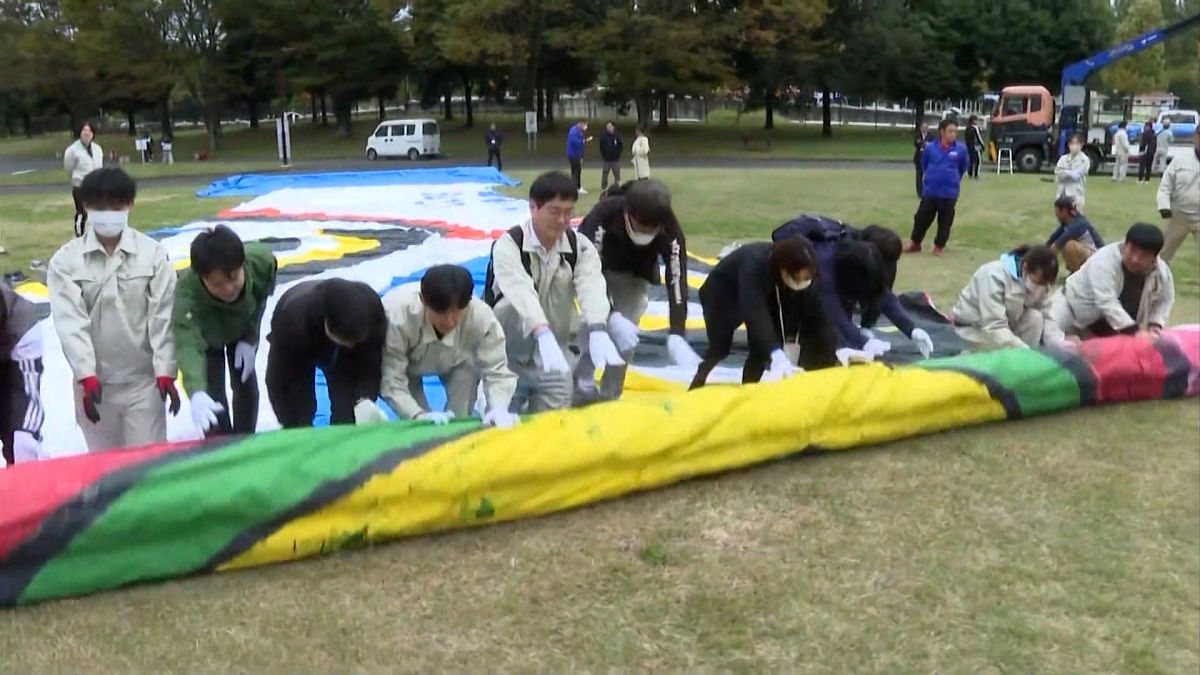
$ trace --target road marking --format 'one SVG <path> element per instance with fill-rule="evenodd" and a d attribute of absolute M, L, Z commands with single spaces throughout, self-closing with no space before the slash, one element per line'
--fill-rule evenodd
<path fill-rule="evenodd" d="M 27 174 L 32 173 L 36 171 L 36 169 L 30 169 L 26 170 L 14 171 L 9 175 L 15 176 Z"/>

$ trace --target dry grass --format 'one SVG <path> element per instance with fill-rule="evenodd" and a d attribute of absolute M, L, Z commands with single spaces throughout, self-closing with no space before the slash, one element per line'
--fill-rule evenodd
<path fill-rule="evenodd" d="M 1127 405 L 964 430 L 858 450 L 785 461 L 538 520 L 409 541 L 320 560 L 204 577 L 0 612 L 0 670 L 13 672 L 166 671 L 665 671 L 912 672 L 1198 672 L 1200 663 L 1200 412 L 1194 400 Z M 699 249 L 711 252 L 721 241 L 759 236 L 797 211 L 821 210 L 859 222 L 904 223 L 913 208 L 908 172 L 664 171 Z M 905 260 L 901 285 L 930 289 L 941 304 L 949 303 L 971 270 L 1010 242 L 1044 236 L 1049 186 L 1026 177 L 992 180 L 968 187 L 948 257 Z M 1118 234 L 1134 217 L 1153 217 L 1151 188 L 1095 182 L 1088 209 L 1105 235 Z M 1189 247 L 1176 266 L 1180 293 L 1175 319 L 1197 321 L 1196 253 Z"/>

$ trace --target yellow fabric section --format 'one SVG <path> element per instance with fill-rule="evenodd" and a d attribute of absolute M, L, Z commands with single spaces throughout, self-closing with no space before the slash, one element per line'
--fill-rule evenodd
<path fill-rule="evenodd" d="M 282 268 L 292 265 L 321 261 L 338 260 L 346 256 L 360 253 L 378 248 L 380 244 L 377 240 L 341 235 L 327 235 L 323 230 L 317 233 L 332 241 L 332 246 L 315 246 L 301 252 L 285 253 L 277 256 L 278 267 Z M 190 258 L 184 258 L 173 263 L 173 268 L 177 271 L 190 267 Z"/>
<path fill-rule="evenodd" d="M 709 387 L 693 392 L 645 396 L 573 410 L 537 415 L 513 430 L 485 429 L 438 447 L 421 456 L 404 461 L 389 474 L 376 476 L 334 503 L 289 522 L 219 569 L 239 568 L 318 555 L 349 545 L 530 517 L 571 508 L 704 475 L 780 458 L 814 445 L 831 451 L 1006 418 L 1002 407 L 989 396 L 986 388 L 967 376 L 953 372 L 872 365 L 810 372 L 783 382 L 749 386 Z M 338 447 L 325 447 L 322 452 L 338 452 Z"/>
<path fill-rule="evenodd" d="M 638 322 L 639 329 L 646 331 L 656 331 L 669 329 L 669 317 L 656 315 L 644 314 Z M 703 330 L 705 327 L 705 323 L 702 317 L 687 319 L 685 324 L 687 329 L 692 330 Z"/>
<path fill-rule="evenodd" d="M 17 285 L 13 290 L 23 296 L 27 299 L 35 302 L 40 301 L 48 301 L 48 288 L 42 283 L 35 281 L 28 281 Z"/>

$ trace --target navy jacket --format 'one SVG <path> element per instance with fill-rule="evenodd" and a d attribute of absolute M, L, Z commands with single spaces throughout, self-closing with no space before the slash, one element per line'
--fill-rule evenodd
<path fill-rule="evenodd" d="M 933 199 L 958 199 L 961 181 L 968 168 L 968 151 L 962 143 L 957 141 L 948 148 L 944 148 L 940 140 L 926 145 L 922 153 L 921 161 L 923 169 L 922 197 Z"/>
<path fill-rule="evenodd" d="M 838 292 L 834 261 L 839 243 L 844 240 L 858 239 L 859 231 L 839 221 L 818 215 L 805 214 L 787 222 L 772 233 L 772 240 L 777 242 L 790 236 L 802 236 L 808 238 L 813 244 L 818 264 L 818 274 L 813 285 L 818 292 L 824 309 L 836 333 L 839 347 L 862 349 L 867 340 L 852 320 L 854 306 L 843 300 Z M 868 328 L 873 326 L 881 313 L 908 337 L 916 326 L 901 305 L 890 287 L 872 306 L 862 309 L 862 326 Z"/>
<path fill-rule="evenodd" d="M 1081 214 L 1077 214 L 1069 224 L 1060 223 L 1046 242 L 1047 247 L 1053 245 L 1061 249 L 1070 241 L 1080 240 L 1085 234 L 1090 235 L 1094 243 L 1094 251 L 1106 246 L 1104 241 L 1091 223 Z"/>

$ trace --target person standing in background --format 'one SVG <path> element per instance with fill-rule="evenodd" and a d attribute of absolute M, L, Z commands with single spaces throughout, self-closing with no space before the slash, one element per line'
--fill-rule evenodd
<path fill-rule="evenodd" d="M 1114 136 L 1114 153 L 1115 161 L 1113 169 L 1113 180 L 1117 182 L 1124 182 L 1126 175 L 1130 149 L 1130 145 L 1127 130 L 1127 121 L 1121 121 L 1118 126 L 1118 130 Z"/>
<path fill-rule="evenodd" d="M 1059 157 L 1055 169 L 1056 199 L 1064 196 L 1072 198 L 1076 211 L 1083 213 L 1086 195 L 1086 179 L 1091 167 L 1090 159 L 1082 152 L 1083 140 L 1079 134 L 1074 134 L 1068 141 L 1068 154 Z"/>
<path fill-rule="evenodd" d="M 584 136 L 589 126 L 586 120 L 581 120 L 571 127 L 568 133 L 566 144 L 566 153 L 570 166 L 572 179 L 579 194 L 587 194 L 587 191 L 583 189 L 581 184 L 582 168 L 582 161 L 586 142 L 590 141 L 591 137 Z"/>
<path fill-rule="evenodd" d="M 602 193 L 608 186 L 608 176 L 611 170 L 615 184 L 619 185 L 621 181 L 620 172 L 620 158 L 623 147 L 623 141 L 619 135 L 614 123 L 610 121 L 606 125 L 599 142 L 599 148 L 603 162 L 601 186 Z"/>
<path fill-rule="evenodd" d="M 635 179 L 640 180 L 650 179 L 650 169 L 648 156 L 650 153 L 650 148 L 647 136 L 643 127 L 639 125 L 635 129 L 635 140 L 631 148 L 632 162 L 634 167 Z"/>
<path fill-rule="evenodd" d="M 914 150 L 913 161 L 916 173 L 916 192 L 919 199 L 922 195 L 924 173 L 924 169 L 921 162 L 922 155 L 925 148 L 930 139 L 929 124 L 922 122 L 918 133 L 914 139 Z"/>
<path fill-rule="evenodd" d="M 1168 221 L 1165 234 L 1165 242 L 1160 257 L 1164 260 L 1170 262 L 1177 250 L 1189 233 L 1200 243 L 1200 132 L 1193 134 L 1194 143 L 1193 152 L 1177 156 L 1164 173 L 1157 194 L 1157 205 L 1161 216 Z"/>
<path fill-rule="evenodd" d="M 162 152 L 162 163 L 166 165 L 174 165 L 173 152 L 173 148 L 172 137 L 166 134 L 164 134 L 161 139 L 160 144 Z"/>
<path fill-rule="evenodd" d="M 978 121 L 977 115 L 970 115 L 966 133 L 966 141 L 969 157 L 968 177 L 978 180 L 981 160 L 981 153 L 985 145 L 980 129 L 977 125 Z"/>
<path fill-rule="evenodd" d="M 1151 170 L 1156 149 L 1157 139 L 1154 130 L 1154 119 L 1150 118 L 1144 123 L 1139 141 L 1139 164 L 1138 183 L 1149 183 L 1151 175 Z"/>
<path fill-rule="evenodd" d="M 80 187 L 84 178 L 93 171 L 103 167 L 103 151 L 100 144 L 94 142 L 95 128 L 91 122 L 85 122 L 80 129 L 77 140 L 66 149 L 63 156 L 63 168 L 70 174 L 72 185 L 72 195 L 75 207 L 74 232 L 75 237 L 82 237 L 87 223 L 87 212 L 82 201 Z"/>
<path fill-rule="evenodd" d="M 485 134 L 485 143 L 487 147 L 487 166 L 491 166 L 494 157 L 496 163 L 496 168 L 502 172 L 501 146 L 503 141 L 503 134 L 499 131 L 493 122 Z"/>
<path fill-rule="evenodd" d="M 968 167 L 968 153 L 963 144 L 957 141 L 957 123 L 952 119 L 946 118 L 939 123 L 939 141 L 927 144 L 921 152 L 921 165 L 923 182 L 921 186 L 921 199 L 914 217 L 914 222 L 910 240 L 903 252 L 910 253 L 921 252 L 923 239 L 936 215 L 938 222 L 938 228 L 933 251 L 934 256 L 941 256 L 949 238 L 954 219 L 956 205 L 960 190 L 961 180 Z"/>
<path fill-rule="evenodd" d="M 1153 158 L 1152 171 L 1161 174 L 1165 172 L 1167 166 L 1169 154 L 1169 149 L 1174 140 L 1173 132 L 1171 130 L 1171 123 L 1169 118 L 1164 118 L 1161 129 L 1157 132 L 1155 142 L 1155 150 Z"/>

